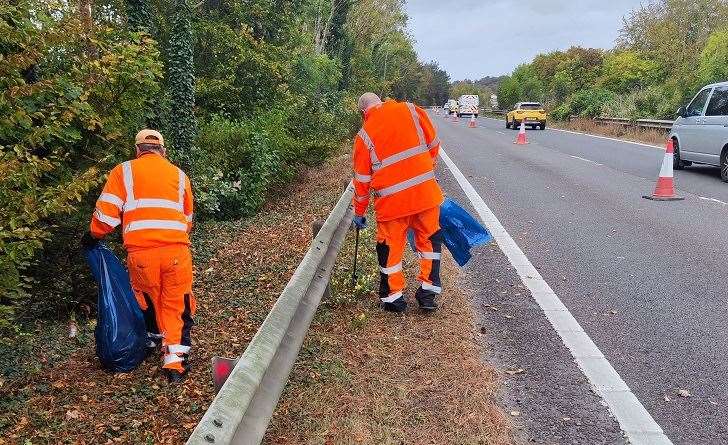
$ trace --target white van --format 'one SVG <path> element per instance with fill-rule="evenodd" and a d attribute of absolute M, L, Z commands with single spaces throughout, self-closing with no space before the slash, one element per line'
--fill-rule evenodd
<path fill-rule="evenodd" d="M 471 115 L 478 117 L 479 109 L 479 95 L 461 95 L 458 100 L 458 104 L 459 108 L 458 113 L 458 117 L 466 115 L 470 116 Z"/>
<path fill-rule="evenodd" d="M 677 111 L 678 117 L 673 125 L 670 136 L 674 144 L 674 169 L 681 169 L 695 163 L 719 166 L 721 170 L 721 178 L 728 183 L 728 82 L 723 82 L 706 86 L 696 95 L 687 107 L 682 107 Z"/>
<path fill-rule="evenodd" d="M 448 115 L 455 114 L 459 113 L 458 112 L 458 103 L 457 101 L 453 99 L 449 99 L 445 106 Z"/>

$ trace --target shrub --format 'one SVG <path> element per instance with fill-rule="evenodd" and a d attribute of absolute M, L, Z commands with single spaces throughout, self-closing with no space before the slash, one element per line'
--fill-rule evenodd
<path fill-rule="evenodd" d="M 260 207 L 272 185 L 286 180 L 295 170 L 287 160 L 293 142 L 285 130 L 285 114 L 279 110 L 273 110 L 246 121 L 232 121 L 218 115 L 202 125 L 196 148 L 192 157 L 192 171 L 191 176 L 196 195 L 196 202 L 200 214 L 215 217 L 235 217 L 251 215 Z"/>
<path fill-rule="evenodd" d="M 76 213 L 79 204 L 95 195 L 107 169 L 127 153 L 134 133 L 146 118 L 146 101 L 157 94 L 160 71 L 155 43 L 140 35 L 132 35 L 99 28 L 88 36 L 79 22 L 69 19 L 56 21 L 35 3 L 20 2 L 18 6 L 0 6 L 0 152 L 0 334 L 14 329 L 14 310 L 31 294 L 39 295 L 51 310 L 78 297 L 73 292 L 58 292 L 55 286 L 70 276 L 63 262 L 76 255 L 70 263 L 78 263 L 78 252 L 67 248 L 84 230 L 90 210 Z M 61 263 L 45 262 L 37 254 L 51 240 L 67 247 L 61 250 L 67 257 Z M 35 14 L 31 20 L 28 12 L 32 7 Z"/>

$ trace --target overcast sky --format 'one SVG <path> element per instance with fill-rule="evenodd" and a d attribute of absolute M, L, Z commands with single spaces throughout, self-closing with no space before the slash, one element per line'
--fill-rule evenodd
<path fill-rule="evenodd" d="M 576 45 L 599 48 L 612 48 L 621 26 L 623 16 L 640 5 L 640 0 L 461 0 L 454 1 L 435 0 L 407 0 L 410 33 L 416 40 L 416 48 L 422 61 L 437 60 L 443 68 L 447 70 L 453 80 L 468 78 L 477 79 L 487 75 L 509 74 L 518 64 L 530 61 L 536 54 L 570 47 Z"/>

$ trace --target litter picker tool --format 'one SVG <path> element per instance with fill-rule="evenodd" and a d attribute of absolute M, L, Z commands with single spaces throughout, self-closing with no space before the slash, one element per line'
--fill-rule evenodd
<path fill-rule="evenodd" d="M 353 263 L 352 282 L 352 288 L 354 288 L 356 284 L 358 278 L 357 273 L 357 261 L 359 244 L 360 230 L 357 226 L 356 230 L 355 241 L 355 246 Z"/>

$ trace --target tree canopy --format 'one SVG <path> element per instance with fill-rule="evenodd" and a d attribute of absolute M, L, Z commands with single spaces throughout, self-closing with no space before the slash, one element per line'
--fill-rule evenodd
<path fill-rule="evenodd" d="M 728 0 L 650 0 L 626 15 L 615 49 L 607 50 L 573 47 L 567 50 L 538 55 L 530 63 L 520 66 L 499 85 L 499 101 L 506 107 L 522 100 L 538 100 L 544 102 L 554 117 L 561 119 L 573 114 L 590 115 L 606 115 L 635 118 L 668 118 L 704 84 L 728 79 L 726 60 L 728 44 Z"/>

